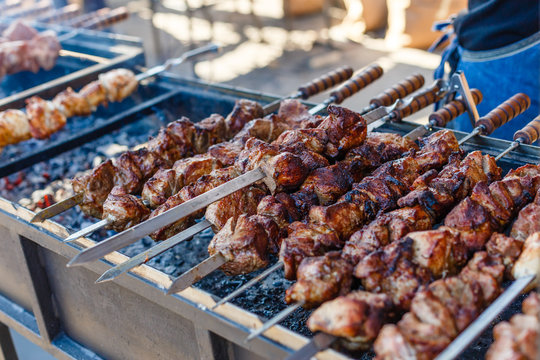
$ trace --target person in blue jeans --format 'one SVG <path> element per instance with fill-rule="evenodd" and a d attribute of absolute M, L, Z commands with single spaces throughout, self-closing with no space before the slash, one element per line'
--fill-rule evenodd
<path fill-rule="evenodd" d="M 452 72 L 462 69 L 470 87 L 480 89 L 484 96 L 483 102 L 477 106 L 480 116 L 484 115 L 511 96 L 519 92 L 527 94 L 531 100 L 531 107 L 520 116 L 496 130 L 491 136 L 503 139 L 511 140 L 515 131 L 519 130 L 539 114 L 540 84 L 540 0 L 469 0 L 468 11 L 457 16 L 453 22 L 454 31 L 456 35 L 451 45 L 444 51 L 441 66 L 435 71 L 435 78 L 444 77 L 444 63 L 449 62 Z M 469 132 L 473 129 L 468 115 L 463 115 L 447 125 L 453 129 Z"/>

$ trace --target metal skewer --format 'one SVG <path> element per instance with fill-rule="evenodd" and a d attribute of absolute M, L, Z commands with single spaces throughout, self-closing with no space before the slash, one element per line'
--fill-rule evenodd
<path fill-rule="evenodd" d="M 540 136 L 540 115 L 539 115 L 529 123 L 521 130 L 520 130 L 515 133 L 513 138 L 514 140 L 510 146 L 495 158 L 496 161 L 503 157 L 511 151 L 517 148 L 522 144 L 531 144 L 535 142 Z"/>
<path fill-rule="evenodd" d="M 293 305 L 289 306 L 277 315 L 267 322 L 260 328 L 251 332 L 249 336 L 246 338 L 244 342 L 248 342 L 267 331 L 269 329 L 280 322 L 287 317 L 292 313 L 303 306 L 304 304 L 302 301 Z"/>
<path fill-rule="evenodd" d="M 284 100 L 298 98 L 300 95 L 309 97 L 343 82 L 351 77 L 353 72 L 352 68 L 345 66 L 339 68 L 324 75 L 299 87 L 298 91 L 287 96 L 279 99 L 263 108 L 265 114 L 271 113 L 275 103 L 279 103 Z M 69 198 L 63 200 L 37 213 L 31 220 L 30 222 L 43 221 L 79 204 L 83 199 L 83 193 L 79 194 L 76 194 Z M 165 65 L 153 68 L 163 68 Z M 157 70 L 153 70 L 155 76 Z M 150 71 L 153 69 L 149 69 L 146 71 Z"/>
<path fill-rule="evenodd" d="M 404 94 L 405 96 L 421 87 L 423 83 L 423 76 L 419 74 L 415 74 L 400 82 L 376 97 L 371 101 L 379 99 L 383 96 L 387 99 L 381 99 L 381 101 L 389 102 L 394 100 L 387 93 L 392 94 L 392 90 L 400 96 Z M 153 257 L 159 254 L 152 255 L 154 250 L 150 249 L 142 253 L 141 256 L 136 259 L 133 258 L 125 262 L 110 269 L 99 278 L 97 282 L 113 280 L 117 276 L 134 267 L 142 264 L 141 259 L 145 260 Z M 165 240 L 162 244 L 163 248 L 167 247 L 170 248 L 191 237 L 186 235 L 181 236 L 178 234 L 173 238 Z M 250 283 L 254 284 L 258 280 L 262 279 L 272 272 L 269 269 L 255 279 L 253 279 Z M 319 78 L 313 82 L 323 82 L 324 84 L 328 84 L 329 79 Z M 315 84 L 309 84 L 302 86 L 305 88 L 315 88 Z M 241 288 L 230 294 L 233 297 L 240 293 Z M 400 93 L 393 89 L 401 89 Z M 276 269 L 282 265 L 275 265 Z M 220 303 L 227 300 L 227 299 L 220 301 Z M 246 288 L 249 287 L 246 283 Z"/>

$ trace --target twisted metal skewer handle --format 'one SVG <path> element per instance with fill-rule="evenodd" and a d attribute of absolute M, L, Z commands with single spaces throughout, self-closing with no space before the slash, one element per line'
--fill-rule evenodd
<path fill-rule="evenodd" d="M 385 90 L 372 99 L 371 98 L 370 104 L 373 108 L 383 106 L 389 106 L 396 102 L 398 99 L 402 99 L 419 89 L 424 85 L 425 81 L 424 77 L 420 74 L 413 74 L 394 85 L 390 88 Z"/>
<path fill-rule="evenodd" d="M 112 10 L 106 14 L 99 16 L 95 16 L 94 18 L 90 19 L 82 24 L 82 27 L 88 29 L 95 29 L 93 30 L 104 28 L 126 19 L 129 17 L 129 12 L 127 8 L 122 6 L 123 7 L 116 8 Z"/>
<path fill-rule="evenodd" d="M 484 116 L 479 119 L 476 123 L 476 127 L 481 127 L 481 131 L 482 135 L 489 135 L 496 129 L 500 127 L 519 115 L 529 108 L 530 104 L 530 98 L 525 94 L 521 93 L 517 93 Z"/>
<path fill-rule="evenodd" d="M 345 83 L 338 88 L 334 91 L 330 93 L 331 97 L 335 100 L 333 102 L 337 104 L 341 103 L 343 100 L 351 96 L 376 80 L 381 77 L 383 73 L 383 69 L 378 65 L 374 64 L 375 65 L 371 65 L 364 70 L 355 75 Z"/>
<path fill-rule="evenodd" d="M 429 123 L 433 126 L 444 127 L 451 121 L 460 115 L 467 111 L 467 106 L 464 100 L 462 98 L 456 99 L 450 102 L 429 116 Z M 478 105 L 483 100 L 483 96 L 479 89 L 471 89 L 471 93 L 475 104 Z"/>
<path fill-rule="evenodd" d="M 540 115 L 539 115 L 523 128 L 523 129 L 516 131 L 513 138 L 516 142 L 518 139 L 522 139 L 520 143 L 531 144 L 537 141 L 540 137 Z"/>
<path fill-rule="evenodd" d="M 299 87 L 298 90 L 302 99 L 306 99 L 325 90 L 335 86 L 350 78 L 353 73 L 353 69 L 348 66 L 343 66 L 324 75 L 306 84 Z"/>
<path fill-rule="evenodd" d="M 442 84 L 440 81 L 436 81 L 433 85 L 426 89 L 421 91 L 410 100 L 406 102 L 406 105 L 395 110 L 389 115 L 391 119 L 395 121 L 399 121 L 438 101 L 440 98 L 440 92 L 442 88 Z"/>

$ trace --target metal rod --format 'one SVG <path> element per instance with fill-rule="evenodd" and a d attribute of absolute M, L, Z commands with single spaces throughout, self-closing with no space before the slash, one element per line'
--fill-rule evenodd
<path fill-rule="evenodd" d="M 308 360 L 315 356 L 318 352 L 326 349 L 331 346 L 334 341 L 337 340 L 337 337 L 323 332 L 319 332 L 305 345 L 300 349 L 286 358 L 285 360 Z"/>
<path fill-rule="evenodd" d="M 91 225 L 76 232 L 64 239 L 64 242 L 71 242 L 85 236 L 106 226 L 110 223 L 107 219 L 103 219 L 103 220 Z"/>
<path fill-rule="evenodd" d="M 217 269 L 228 261 L 224 256 L 219 253 L 216 253 L 203 261 L 180 276 L 173 281 L 167 292 L 168 296 L 169 295 L 182 291 L 203 278 L 213 271 Z"/>
<path fill-rule="evenodd" d="M 83 198 L 83 194 L 79 193 L 67 198 L 48 207 L 42 210 L 35 214 L 31 221 L 32 222 L 41 222 L 56 215 L 65 211 L 75 206 L 81 202 Z"/>
<path fill-rule="evenodd" d="M 518 279 L 495 300 L 487 309 L 483 311 L 481 315 L 458 336 L 452 342 L 444 351 L 437 356 L 436 360 L 449 360 L 457 358 L 466 347 L 481 334 L 486 327 L 520 294 L 535 277 L 535 274 Z"/>
<path fill-rule="evenodd" d="M 208 220 L 203 220 L 191 227 L 162 242 L 120 264 L 113 267 L 105 272 L 97 279 L 95 283 L 110 281 L 122 274 L 146 262 L 152 258 L 191 238 L 198 233 L 212 226 Z"/>
<path fill-rule="evenodd" d="M 284 263 L 280 261 L 275 264 L 237 289 L 230 294 L 223 298 L 214 305 L 211 309 L 212 311 L 219 306 L 230 300 L 234 298 L 266 277 L 272 273 L 284 267 Z"/>
<path fill-rule="evenodd" d="M 466 136 L 460 140 L 459 140 L 458 144 L 461 145 L 470 139 L 480 134 L 481 130 L 483 130 L 483 126 L 479 126 L 475 128 L 474 127 L 473 131 Z"/>
<path fill-rule="evenodd" d="M 248 342 L 267 331 L 269 329 L 280 322 L 287 317 L 293 312 L 304 305 L 303 301 L 289 306 L 283 310 L 271 319 L 266 322 L 258 329 L 251 332 L 249 336 L 245 340 L 245 342 Z"/>
<path fill-rule="evenodd" d="M 495 161 L 497 161 L 499 160 L 511 151 L 519 147 L 520 146 L 522 141 L 520 141 L 521 138 L 515 141 L 506 149 L 496 157 L 495 156 Z"/>

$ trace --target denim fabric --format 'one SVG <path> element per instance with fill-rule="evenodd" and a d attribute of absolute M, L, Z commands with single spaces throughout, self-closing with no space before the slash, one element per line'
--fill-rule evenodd
<path fill-rule="evenodd" d="M 456 68 L 463 71 L 470 87 L 480 89 L 484 96 L 483 102 L 477 106 L 480 117 L 484 115 L 511 96 L 519 92 L 527 94 L 531 99 L 531 107 L 524 113 L 495 131 L 491 136 L 503 139 L 512 140 L 514 132 L 520 129 L 533 119 L 539 114 L 540 88 L 540 32 L 514 44 L 501 48 L 487 51 L 469 51 L 459 48 L 460 60 Z M 469 116 L 465 114 L 448 124 L 448 128 L 470 132 L 472 128 Z"/>

